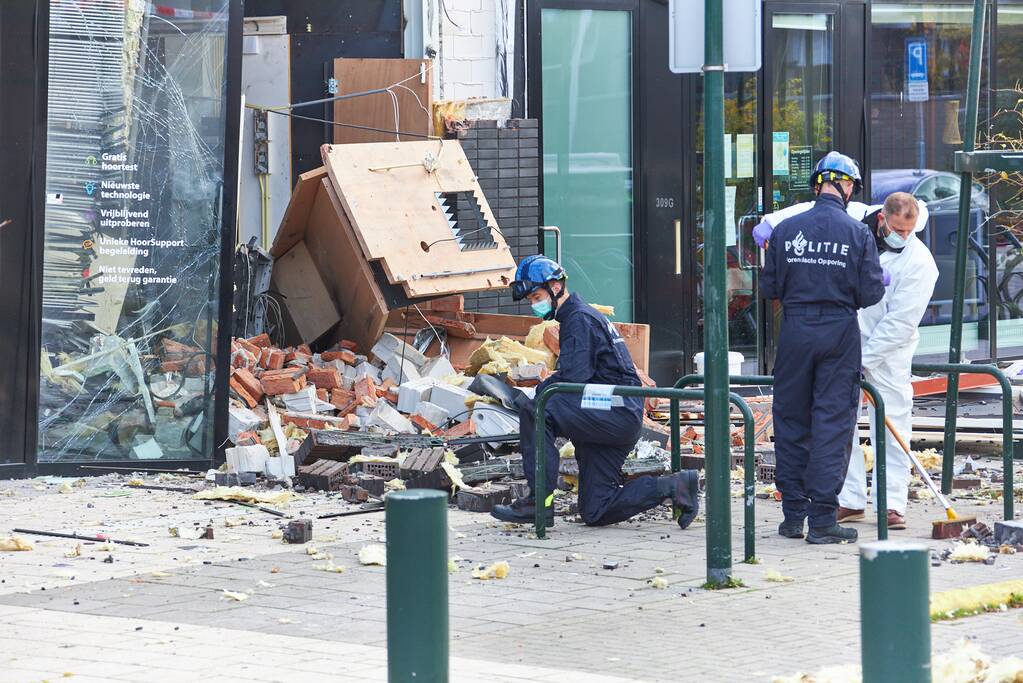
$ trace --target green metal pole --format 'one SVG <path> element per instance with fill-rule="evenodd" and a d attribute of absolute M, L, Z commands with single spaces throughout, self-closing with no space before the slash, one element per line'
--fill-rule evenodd
<path fill-rule="evenodd" d="M 922 543 L 895 541 L 875 541 L 860 545 L 861 663 L 864 683 L 931 683 L 929 597 L 928 575 L 929 553 L 927 545 Z"/>
<path fill-rule="evenodd" d="M 722 584 L 729 580 L 732 568 L 730 536 L 730 458 L 727 307 L 726 291 L 725 188 L 723 139 L 724 134 L 723 89 L 723 41 L 722 0 L 705 0 L 704 115 L 704 231 L 705 238 L 704 269 L 704 349 L 706 365 L 705 407 L 707 558 L 708 581 Z"/>
<path fill-rule="evenodd" d="M 448 613 L 447 494 L 439 491 L 421 489 L 390 493 L 386 500 L 386 575 L 388 680 L 393 683 L 411 681 L 447 682 L 449 677 L 449 630 Z"/>
<path fill-rule="evenodd" d="M 672 472 L 679 472 L 681 468 L 680 421 L 680 407 L 678 399 L 670 399 L 670 425 L 671 455 L 671 466 Z M 673 503 L 672 509 L 673 519 L 677 520 L 681 515 L 681 509 Z"/>
<path fill-rule="evenodd" d="M 865 380 L 861 380 L 861 388 L 872 397 L 875 416 L 875 433 L 871 436 L 875 454 L 874 463 L 873 490 L 878 512 L 877 517 L 877 534 L 878 540 L 887 540 L 888 536 L 887 515 L 887 494 L 886 455 L 887 435 L 885 409 L 884 401 L 878 390 L 870 383 Z"/>
<path fill-rule="evenodd" d="M 964 311 L 965 274 L 969 232 L 969 217 L 972 201 L 972 174 L 964 171 L 961 175 L 958 222 L 949 349 L 949 363 L 962 363 L 962 328 Z M 970 61 L 966 99 L 967 106 L 963 146 L 964 152 L 974 152 L 976 139 L 986 6 L 986 0 L 974 0 Z M 947 494 L 951 492 L 958 404 L 959 374 L 953 373 L 949 375 L 946 398 L 946 418 L 943 449 L 942 492 Z"/>

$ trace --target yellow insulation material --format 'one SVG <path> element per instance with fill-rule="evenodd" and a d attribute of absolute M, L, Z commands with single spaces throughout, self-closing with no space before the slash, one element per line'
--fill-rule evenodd
<path fill-rule="evenodd" d="M 513 367 L 520 365 L 539 363 L 545 364 L 548 369 L 553 369 L 556 363 L 556 357 L 548 350 L 538 350 L 506 337 L 495 340 L 489 338 L 470 356 L 465 373 L 471 376 L 478 374 L 485 365 L 490 372 L 505 372 Z"/>
<path fill-rule="evenodd" d="M 1007 605 L 1012 599 L 1014 595 L 1023 597 L 1023 580 L 1018 579 L 1003 582 L 956 589 L 932 594 L 930 600 L 930 613 L 932 618 L 939 618 L 963 611 L 982 610 L 991 606 Z"/>

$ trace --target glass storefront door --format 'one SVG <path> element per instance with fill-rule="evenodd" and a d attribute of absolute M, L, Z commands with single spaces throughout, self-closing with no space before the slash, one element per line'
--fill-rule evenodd
<path fill-rule="evenodd" d="M 218 312 L 221 206 L 224 185 L 227 0 L 178 0 L 172 8 L 143 0 L 52 0 L 50 15 L 41 359 L 39 384 L 38 463 L 140 460 L 204 460 L 212 456 L 213 360 Z"/>
<path fill-rule="evenodd" d="M 569 275 L 569 286 L 589 302 L 613 306 L 617 322 L 633 320 L 633 226 L 634 220 L 632 122 L 633 73 L 632 12 L 623 10 L 541 9 L 544 223 L 561 227 L 564 265 Z"/>
<path fill-rule="evenodd" d="M 807 9 L 791 10 L 789 4 L 784 7 L 768 7 L 768 32 L 765 42 L 765 129 L 761 146 L 765 179 L 764 212 L 769 213 L 798 203 L 813 201 L 815 196 L 810 180 L 815 163 L 835 145 L 835 116 L 834 49 L 837 9 L 829 6 L 806 5 Z M 780 327 L 781 306 L 775 301 L 763 302 L 762 314 L 765 318 L 764 335 L 764 352 L 770 369 Z M 854 149 L 842 151 L 856 157 Z"/>
<path fill-rule="evenodd" d="M 729 350 L 743 355 L 742 371 L 753 375 L 760 371 L 761 347 L 760 304 L 757 290 L 758 250 L 752 239 L 752 229 L 759 222 L 762 212 L 759 148 L 756 135 L 758 118 L 758 75 L 745 73 L 726 73 L 724 88 L 725 137 L 724 141 L 726 197 L 725 216 L 726 244 L 726 273 Z M 703 101 L 702 79 L 698 79 L 698 126 L 695 145 L 698 150 L 696 175 L 696 227 L 698 295 L 696 303 L 698 332 L 697 348 L 703 349 L 703 252 L 704 236 L 703 211 Z"/>
<path fill-rule="evenodd" d="M 770 15 L 771 36 L 765 62 L 769 75 L 770 101 L 769 130 L 764 140 L 765 160 L 769 181 L 765 202 L 771 211 L 814 199 L 810 178 L 814 164 L 834 145 L 834 95 L 833 70 L 834 14 L 775 12 Z"/>

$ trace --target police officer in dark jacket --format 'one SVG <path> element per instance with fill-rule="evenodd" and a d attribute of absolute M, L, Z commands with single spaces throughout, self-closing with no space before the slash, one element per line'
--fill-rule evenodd
<path fill-rule="evenodd" d="M 803 538 L 804 520 L 809 517 L 808 543 L 855 542 L 857 531 L 836 524 L 838 497 L 846 474 L 859 394 L 861 351 L 857 311 L 881 301 L 885 288 L 875 240 L 862 224 L 846 214 L 846 205 L 862 183 L 854 160 L 832 151 L 819 162 L 812 178 L 818 196 L 813 209 L 779 223 L 771 236 L 760 281 L 762 296 L 782 302 L 782 320 L 774 373 L 775 377 L 773 411 L 776 458 L 776 480 L 785 516 L 778 533 L 789 538 Z"/>
<path fill-rule="evenodd" d="M 531 495 L 494 508 L 492 516 L 504 521 L 529 524 L 535 517 L 536 494 L 545 502 L 548 524 L 553 523 L 553 492 L 558 476 L 559 458 L 554 439 L 559 435 L 572 440 L 579 468 L 579 512 L 586 525 L 605 525 L 620 522 L 670 499 L 683 510 L 678 524 L 686 529 L 698 512 L 698 472 L 693 470 L 657 477 L 640 477 L 622 485 L 622 464 L 639 439 L 643 415 L 643 399 L 635 397 L 613 397 L 612 407 L 608 411 L 583 408 L 580 394 L 554 394 L 546 404 L 546 491 L 538 492 L 535 487 L 535 401 L 524 401 L 520 408 L 520 434 L 523 463 Z M 535 314 L 547 320 L 554 319 L 560 323 L 560 353 L 556 371 L 536 388 L 536 395 L 555 382 L 635 386 L 642 385 L 623 339 L 607 318 L 566 287 L 566 274 L 559 264 L 543 256 L 529 256 L 520 263 L 512 287 L 515 300 L 528 298 Z"/>

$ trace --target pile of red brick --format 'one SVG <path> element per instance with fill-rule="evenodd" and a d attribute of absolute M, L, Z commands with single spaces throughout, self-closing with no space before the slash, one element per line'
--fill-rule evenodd
<path fill-rule="evenodd" d="M 360 350 L 354 341 L 344 340 L 330 350 L 315 355 L 307 345 L 281 349 L 274 346 L 266 333 L 250 338 L 233 338 L 232 343 L 230 389 L 233 397 L 250 409 L 257 409 L 257 414 L 264 415 L 259 407 L 266 398 L 280 399 L 314 387 L 316 399 L 334 407 L 311 412 L 280 410 L 283 425 L 292 424 L 303 429 L 334 429 L 349 430 L 358 428 L 359 422 L 356 412 L 359 408 L 374 409 L 379 401 L 386 401 L 394 408 L 398 402 L 398 385 L 391 377 L 378 382 L 371 377 L 358 377 L 348 390 L 339 366 L 352 366 L 367 359 L 358 356 Z M 475 433 L 471 420 L 457 425 L 444 434 L 462 436 Z M 442 433 L 441 427 L 427 423 L 416 416 L 408 417 L 422 432 Z"/>

